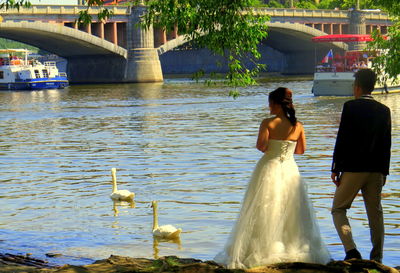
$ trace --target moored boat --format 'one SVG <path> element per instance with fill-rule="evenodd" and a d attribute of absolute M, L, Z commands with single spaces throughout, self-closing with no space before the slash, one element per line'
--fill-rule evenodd
<path fill-rule="evenodd" d="M 36 60 L 28 60 L 29 51 L 25 49 L 0 49 L 0 90 L 30 90 L 53 89 L 62 89 L 69 85 L 66 73 L 62 72 L 59 72 L 55 62 L 46 62 L 42 63 Z"/>
<path fill-rule="evenodd" d="M 353 91 L 354 73 L 360 69 L 372 67 L 373 57 L 368 55 L 368 52 L 360 50 L 349 51 L 345 51 L 343 55 L 336 53 L 335 55 L 331 49 L 320 63 L 316 67 L 313 83 L 312 92 L 315 96 L 353 96 Z M 369 35 L 365 35 L 349 34 L 347 35 L 328 35 L 313 37 L 313 42 L 348 42 L 367 41 L 373 38 Z M 400 78 L 396 81 L 387 78 L 383 75 L 377 75 L 380 79 L 377 83 L 375 89 L 372 94 L 395 93 L 400 91 Z"/>

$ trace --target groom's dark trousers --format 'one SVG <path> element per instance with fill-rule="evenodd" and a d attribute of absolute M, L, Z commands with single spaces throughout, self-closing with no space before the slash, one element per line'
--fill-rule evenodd
<path fill-rule="evenodd" d="M 373 247 L 369 259 L 381 262 L 383 257 L 384 227 L 383 215 L 381 203 L 381 192 L 389 171 L 391 140 L 391 117 L 389 108 L 378 102 L 368 95 L 346 102 L 344 105 L 333 157 L 332 172 L 341 174 L 340 183 L 336 190 L 333 202 L 332 213 L 335 226 L 346 251 L 357 248 L 352 237 L 352 231 L 346 213 L 358 192 L 361 190 L 367 213 Z"/>

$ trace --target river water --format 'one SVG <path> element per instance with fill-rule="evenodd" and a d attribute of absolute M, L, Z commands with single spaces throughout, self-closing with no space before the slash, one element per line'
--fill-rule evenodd
<path fill-rule="evenodd" d="M 315 97 L 310 93 L 312 81 L 283 79 L 263 82 L 260 86 L 242 89 L 240 98 L 235 100 L 228 96 L 228 88 L 198 84 L 184 79 L 169 79 L 163 84 L 86 85 L 70 87 L 62 91 L 0 92 L 1 179 L 0 188 L 0 252 L 21 253 L 32 253 L 34 257 L 44 258 L 55 264 L 81 264 L 107 257 L 112 254 L 139 257 L 153 257 L 169 255 L 210 259 L 223 247 L 239 210 L 244 191 L 252 170 L 261 154 L 254 148 L 260 121 L 267 116 L 267 93 L 279 86 L 286 86 L 294 90 L 294 100 L 299 119 L 304 123 L 308 144 L 307 154 L 295 157 L 308 187 L 310 196 L 315 207 L 322 235 L 334 259 L 343 259 L 343 251 L 331 219 L 330 208 L 335 187 L 330 181 L 331 156 L 343 103 L 350 98 L 330 97 Z M 384 263 L 391 266 L 400 265 L 400 201 L 399 135 L 400 105 L 400 93 L 375 97 L 392 109 L 393 123 L 393 143 L 391 172 L 383 194 L 386 228 Z M 358 246 L 364 257 L 368 259 L 370 247 L 366 216 L 361 197 L 357 197 L 349 214 Z M 172 224 L 183 229 L 180 242 L 156 242 L 152 236 L 152 200 L 159 200 L 159 224 Z M 136 204 L 115 204 L 110 200 L 112 167 L 117 168 L 117 178 L 121 189 L 128 189 L 136 193 Z M 61 253 L 62 257 L 46 258 L 45 253 Z"/>

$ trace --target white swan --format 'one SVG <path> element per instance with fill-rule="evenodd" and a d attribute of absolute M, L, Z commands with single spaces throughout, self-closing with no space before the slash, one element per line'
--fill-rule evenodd
<path fill-rule="evenodd" d="M 153 215 L 153 236 L 164 239 L 172 239 L 179 238 L 180 234 L 183 230 L 181 228 L 177 229 L 177 228 L 171 225 L 168 225 L 158 226 L 158 216 L 157 212 L 158 206 L 158 202 L 156 201 L 152 201 Z"/>
<path fill-rule="evenodd" d="M 116 175 L 116 168 L 112 168 L 111 170 L 112 176 L 112 182 L 113 188 L 110 198 L 115 201 L 126 201 L 131 202 L 133 199 L 135 195 L 134 193 L 129 191 L 130 190 L 118 190 L 117 186 Z"/>

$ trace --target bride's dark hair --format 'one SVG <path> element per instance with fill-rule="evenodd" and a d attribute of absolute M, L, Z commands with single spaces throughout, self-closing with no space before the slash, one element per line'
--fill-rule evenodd
<path fill-rule="evenodd" d="M 295 115 L 295 110 L 293 106 L 292 97 L 292 92 L 290 89 L 283 87 L 279 87 L 273 91 L 269 93 L 269 101 L 271 101 L 281 106 L 285 115 L 289 120 L 292 125 L 295 126 L 297 122 L 297 119 Z"/>

